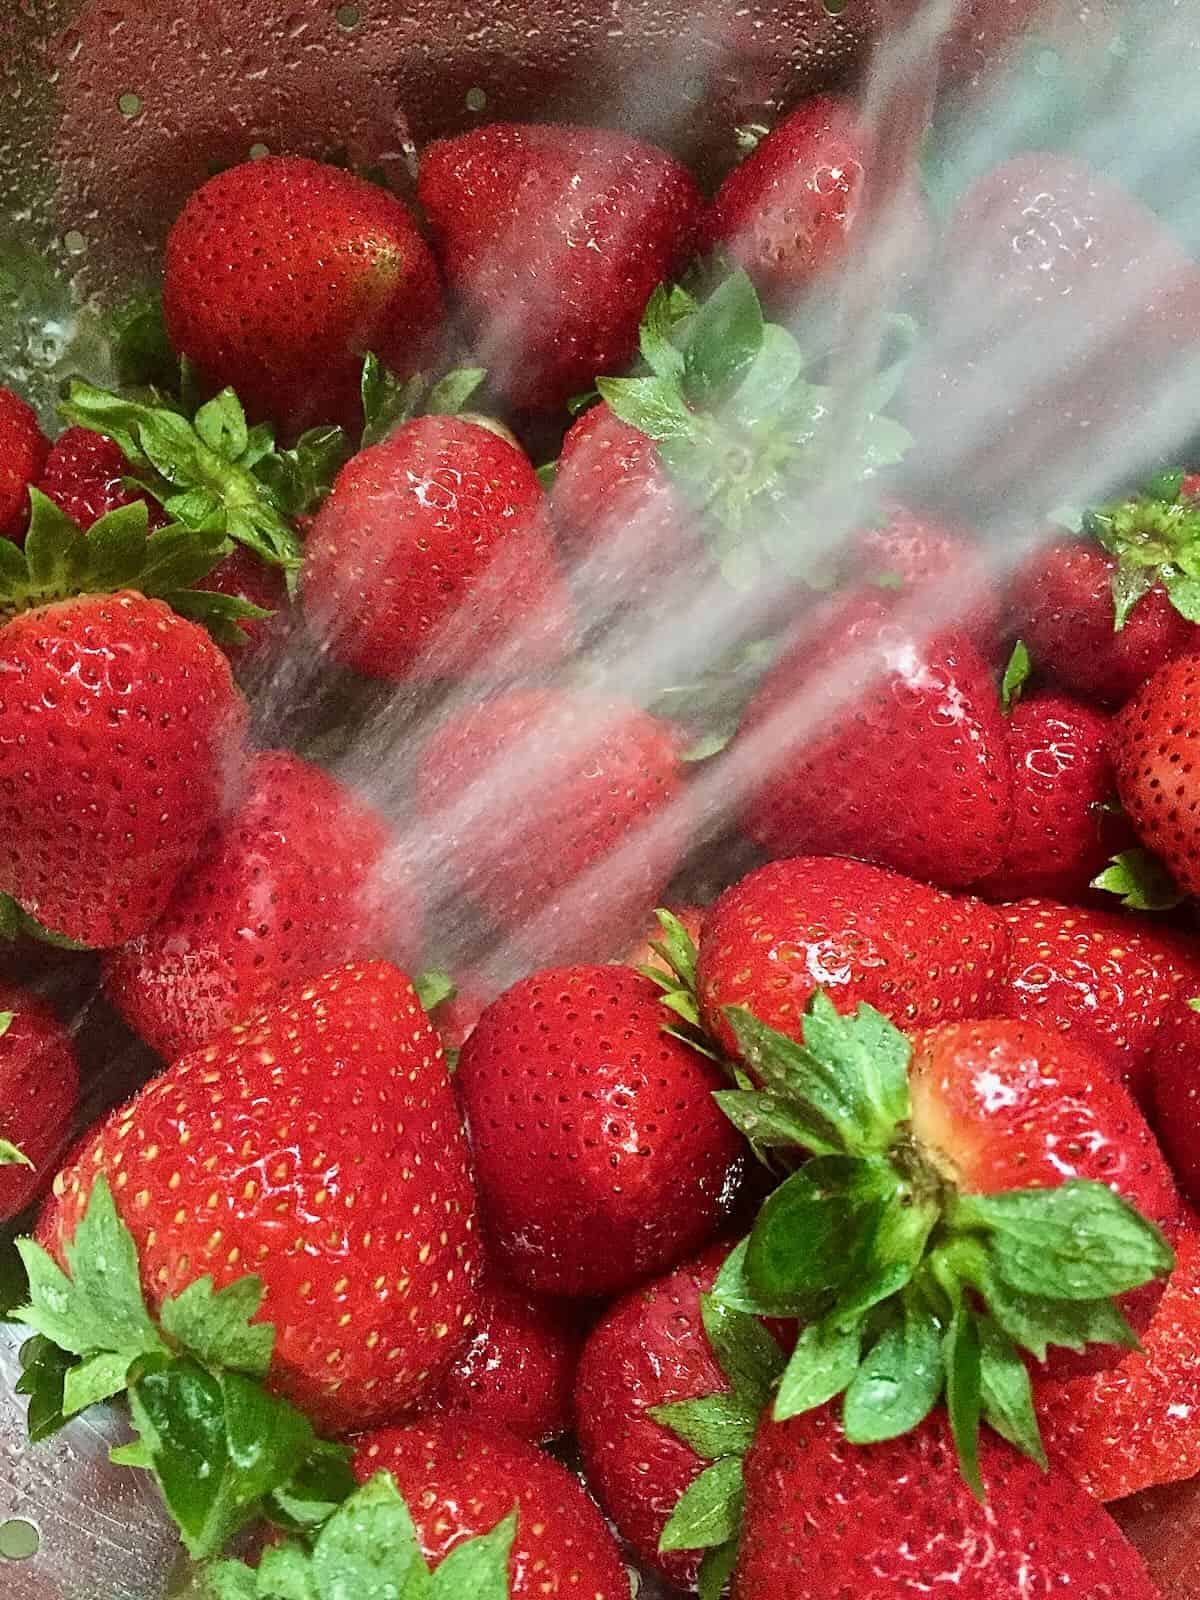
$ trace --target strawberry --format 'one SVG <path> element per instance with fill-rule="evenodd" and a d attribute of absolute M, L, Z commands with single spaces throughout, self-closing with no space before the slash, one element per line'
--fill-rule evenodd
<path fill-rule="evenodd" d="M 1049 1458 L 1100 1500 L 1115 1500 L 1159 1484 L 1190 1478 L 1200 1471 L 1200 1236 L 1189 1230 L 1179 1238 L 1176 1268 L 1137 1351 L 1131 1351 L 1115 1369 L 1063 1381 L 1043 1380 L 1036 1385 L 1036 1403 Z"/>
<path fill-rule="evenodd" d="M 163 307 L 170 339 L 212 389 L 235 387 L 253 421 L 271 417 L 290 432 L 355 411 L 361 357 L 369 350 L 402 373 L 417 369 L 438 338 L 443 304 L 436 266 L 404 203 L 384 189 L 339 169 L 299 157 L 279 156 L 237 165 L 210 179 L 192 195 L 170 231 L 164 264 Z"/>
<path fill-rule="evenodd" d="M 1200 987 L 1200 956 L 1183 938 L 1158 928 L 1151 919 L 1061 905 L 1048 900 L 1024 899 L 1001 909 L 1011 936 L 1011 962 L 995 1012 L 1060 1031 L 1093 1054 L 1109 1074 L 1124 1081 L 1140 1099 L 1146 1095 L 1149 1064 L 1159 1027 L 1177 995 Z"/>
<path fill-rule="evenodd" d="M 784 1033 L 798 1034 L 805 1007 L 819 984 L 842 1010 L 866 1001 L 905 1028 L 996 1013 L 1009 961 L 1008 934 L 1001 914 L 970 897 L 957 897 L 889 871 L 849 859 L 812 857 L 775 862 L 754 871 L 723 893 L 708 913 L 701 936 L 697 989 L 705 1025 L 728 1051 L 736 1049 L 736 1039 L 723 1013 L 726 1005 L 746 1006 L 764 1023 Z"/>
<path fill-rule="evenodd" d="M 28 913 L 59 936 L 93 946 L 118 945 L 146 930 L 161 912 L 223 804 L 227 785 L 237 774 L 247 714 L 224 656 L 204 631 L 177 611 L 205 616 L 210 597 L 183 590 L 214 562 L 225 541 L 219 537 L 166 529 L 147 538 L 146 506 L 130 505 L 101 519 L 85 535 L 36 489 L 24 556 L 6 569 L 0 591 L 0 674 L 7 686 L 0 709 L 0 787 L 11 797 L 0 826 L 0 885 Z"/>
<path fill-rule="evenodd" d="M 559 958 L 618 950 L 650 912 L 683 852 L 687 835 L 681 763 L 674 730 L 631 704 L 563 691 L 535 689 L 511 692 L 451 714 L 426 744 L 418 766 L 418 801 L 427 827 L 437 844 L 440 872 L 482 904 L 502 930 L 534 954 L 553 952 Z"/>
<path fill-rule="evenodd" d="M 343 469 L 315 519 L 307 544 L 302 579 L 303 608 L 337 660 L 361 673 L 394 681 L 458 676 L 485 669 L 493 658 L 528 668 L 555 663 L 564 649 L 569 605 L 554 554 L 541 486 L 525 455 L 491 430 L 455 417 L 427 416 L 403 424 L 382 443 L 360 452 Z"/>
<path fill-rule="evenodd" d="M 706 1243 L 726 1213 L 743 1167 L 740 1143 L 711 1098 L 721 1076 L 699 1052 L 662 1030 L 669 1016 L 653 983 L 620 965 L 566 967 L 539 972 L 513 986 L 487 1008 L 462 1050 L 457 1079 L 470 1132 L 483 1213 L 496 1262 L 508 1276 L 540 1293 L 590 1296 L 620 1292 Z"/>
<path fill-rule="evenodd" d="M 380 1430 L 358 1440 L 353 1467 L 361 1482 L 382 1471 L 389 1472 L 410 1509 L 424 1558 L 434 1570 L 465 1541 L 490 1531 L 516 1511 L 516 1528 L 510 1552 L 508 1596 L 521 1600 L 628 1600 L 630 1581 L 616 1545 L 596 1507 L 575 1478 L 559 1463 L 513 1435 L 448 1420 Z"/>
<path fill-rule="evenodd" d="M 1158 1600 L 1140 1557 L 1105 1511 L 1062 1471 L 1042 1472 L 1000 1440 L 984 1440 L 981 1463 L 988 1499 L 981 1505 L 956 1474 L 950 1431 L 941 1417 L 926 1421 L 916 1433 L 865 1448 L 849 1446 L 834 1415 L 827 1408 L 780 1423 L 765 1419 L 746 1459 L 746 1516 L 732 1588 L 733 1600 L 825 1600 L 850 1573 L 856 1600 L 1016 1600 L 1071 1591 L 1092 1600 Z"/>
<path fill-rule="evenodd" d="M 0 985 L 0 1103 L 4 1106 L 0 1128 L 0 1221 L 6 1222 L 19 1215 L 47 1184 L 69 1140 L 79 1089 L 79 1069 L 70 1035 L 44 1001 L 25 988 L 6 983 Z"/>
<path fill-rule="evenodd" d="M 848 100 L 821 94 L 801 104 L 780 121 L 722 183 L 704 218 L 702 234 L 705 248 L 723 250 L 750 275 L 763 299 L 786 306 L 842 267 L 864 222 L 866 174 L 872 160 L 868 134 Z M 921 236 L 923 221 L 914 196 L 904 196 L 895 223 L 903 256 L 911 256 Z"/>
<path fill-rule="evenodd" d="M 904 595 L 920 600 L 930 621 L 962 628 L 987 660 L 995 654 L 1002 606 L 984 551 L 965 528 L 895 502 L 888 502 L 878 523 L 857 533 L 845 555 L 846 576 L 851 579 L 884 580 Z"/>
<path fill-rule="evenodd" d="M 287 988 L 340 962 L 390 947 L 414 953 L 419 912 L 401 883 L 389 881 L 387 909 L 372 900 L 372 876 L 379 868 L 391 836 L 383 819 L 331 777 L 291 754 L 267 751 L 251 758 L 239 801 L 208 835 L 199 856 L 180 880 L 155 926 L 107 956 L 104 972 L 107 995 L 135 1031 L 168 1061 L 197 1048 L 229 1024 L 274 1004 Z"/>
<path fill-rule="evenodd" d="M 59 1259 L 81 1225 L 95 1184 L 105 1178 L 138 1251 L 142 1289 L 153 1309 L 205 1276 L 218 1291 L 252 1270 L 263 1285 L 262 1316 L 276 1327 L 270 1386 L 302 1407 L 323 1430 L 343 1431 L 375 1425 L 397 1415 L 437 1383 L 464 1343 L 476 1309 L 479 1257 L 467 1153 L 441 1051 L 407 979 L 393 967 L 376 962 L 338 967 L 180 1060 L 98 1127 L 83 1154 L 54 1181 L 57 1200 L 38 1233 Z"/>
<path fill-rule="evenodd" d="M 612 130 L 496 122 L 427 146 L 421 157 L 417 195 L 431 225 L 446 280 L 467 307 L 486 366 L 513 406 L 553 411 L 574 394 L 590 388 L 596 374 L 622 369 L 637 350 L 638 322 L 650 294 L 689 254 L 703 202 L 691 175 L 661 150 Z"/>
<path fill-rule="evenodd" d="M 80 425 L 67 428 L 51 447 L 37 485 L 81 530 L 87 530 L 102 516 L 140 499 L 147 504 L 150 527 L 164 527 L 169 520 L 151 497 L 130 488 L 125 481 L 135 472 L 121 447 L 112 439 Z"/>
<path fill-rule="evenodd" d="M 1018 700 L 1008 715 L 1008 739 L 1014 778 L 1014 825 L 1001 863 L 975 886 L 976 892 L 996 900 L 1043 896 L 1070 901 L 1081 899 L 1109 859 L 1113 832 L 1106 807 L 1114 788 L 1108 745 L 1109 719 L 1099 711 L 1064 694 L 1042 693 Z"/>
<path fill-rule="evenodd" d="M 271 614 L 287 609 L 287 592 L 284 578 L 279 568 L 267 565 L 243 546 L 239 545 L 218 563 L 202 582 L 208 591 L 227 595 Z M 235 625 L 245 637 L 244 644 L 232 646 L 234 662 L 244 664 L 251 655 L 265 646 L 271 637 L 272 615 L 260 618 L 248 617 L 237 621 Z"/>
<path fill-rule="evenodd" d="M 1011 597 L 1012 611 L 1035 659 L 1044 670 L 1069 690 L 1108 705 L 1121 705 L 1161 664 L 1200 645 L 1200 630 L 1174 607 L 1165 588 L 1157 583 L 1133 599 L 1118 630 L 1115 624 L 1113 587 L 1119 572 L 1117 560 L 1095 544 L 1057 543 L 1034 553 L 1016 574 Z"/>
<path fill-rule="evenodd" d="M 29 516 L 28 487 L 41 476 L 50 446 L 42 431 L 34 410 L 9 388 L 0 385 L 0 535 L 19 542 L 23 539 Z"/>
<path fill-rule="evenodd" d="M 666 959 L 655 946 L 662 941 L 663 929 L 656 915 L 652 924 L 648 925 L 642 937 L 629 947 L 622 957 L 623 963 L 637 969 L 648 966 L 665 973 L 671 970 Z M 708 907 L 692 905 L 677 905 L 666 908 L 679 923 L 687 935 L 695 944 L 699 943 Z"/>
<path fill-rule="evenodd" d="M 1200 699 L 1200 659 L 1186 655 L 1159 667 L 1114 719 L 1111 745 L 1118 793 L 1131 824 L 1143 843 L 1158 856 L 1181 888 L 1191 894 L 1200 893 L 1200 828 L 1196 823 L 1197 781 L 1194 772 L 1193 748 L 1200 731 L 1195 712 Z"/>
<path fill-rule="evenodd" d="M 775 856 L 809 853 L 854 854 L 951 888 L 972 883 L 1000 865 L 1013 826 L 1012 767 L 998 696 L 986 664 L 966 636 L 949 630 L 928 634 L 882 593 L 865 591 L 836 599 L 805 626 L 765 677 L 748 708 L 738 735 L 747 759 L 758 751 L 761 775 L 744 809 L 743 826 L 754 841 Z"/>
<path fill-rule="evenodd" d="M 1200 1142 L 1196 1138 L 1197 1118 L 1196 1112 L 1200 1081 L 1197 1063 L 1200 1059 L 1200 1017 L 1194 1005 L 1200 993 L 1200 977 L 1194 976 L 1179 986 L 1167 1005 L 1153 1044 L 1148 1067 L 1149 1090 L 1154 1123 L 1183 1191 L 1194 1206 L 1200 1201 Z"/>
<path fill-rule="evenodd" d="M 449 1369 L 438 1388 L 421 1402 L 421 1416 L 455 1418 L 488 1431 L 505 1430 L 535 1445 L 548 1442 L 570 1430 L 572 1386 L 583 1338 L 575 1308 L 508 1286 L 491 1273 L 479 1285 L 479 1304 L 471 1340 Z"/>

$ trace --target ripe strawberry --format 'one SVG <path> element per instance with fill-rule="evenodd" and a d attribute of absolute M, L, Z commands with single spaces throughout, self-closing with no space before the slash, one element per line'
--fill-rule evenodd
<path fill-rule="evenodd" d="M 703 243 L 707 249 L 722 249 L 748 273 L 765 300 L 787 305 L 838 269 L 847 258 L 853 236 L 863 228 L 866 174 L 872 158 L 867 132 L 849 102 L 827 94 L 805 101 L 781 121 L 722 183 L 703 221 Z M 905 196 L 895 223 L 900 261 L 911 255 L 920 241 L 923 221 L 914 196 Z"/>
<path fill-rule="evenodd" d="M 7 685 L 0 713 L 0 786 L 11 797 L 0 826 L 0 886 L 46 927 L 77 942 L 100 947 L 117 945 L 145 931 L 157 918 L 221 808 L 227 783 L 238 762 L 247 713 L 224 656 L 204 631 L 157 600 L 127 591 L 65 599 L 22 612 L 0 627 L 0 673 Z"/>
<path fill-rule="evenodd" d="M 79 1069 L 70 1035 L 48 1006 L 30 990 L 3 982 L 0 986 L 0 1180 L 0 1222 L 8 1222 L 22 1212 L 49 1181 L 69 1139 L 79 1091 Z"/>
<path fill-rule="evenodd" d="M 124 480 L 132 474 L 133 468 L 119 445 L 105 435 L 75 425 L 64 431 L 51 447 L 37 485 L 81 530 L 88 530 L 101 516 L 141 499 L 147 504 L 150 527 L 163 527 L 169 520 L 153 497 L 129 489 Z"/>
<path fill-rule="evenodd" d="M 1189 1478 L 1200 1471 L 1200 1236 L 1189 1230 L 1179 1238 L 1176 1268 L 1142 1340 L 1142 1349 L 1128 1353 L 1117 1368 L 1061 1381 L 1043 1379 L 1036 1385 L 1035 1399 L 1049 1458 L 1100 1500 L 1115 1500 L 1159 1484 Z"/>
<path fill-rule="evenodd" d="M 1001 914 L 971 897 L 957 897 L 889 871 L 844 858 L 810 857 L 774 862 L 751 873 L 723 893 L 707 915 L 701 937 L 697 989 L 705 1025 L 727 1050 L 736 1050 L 736 1040 L 722 1011 L 726 1005 L 744 1005 L 771 1028 L 797 1037 L 806 1005 L 819 984 L 843 1011 L 866 1001 L 904 1028 L 996 1014 L 1009 960 L 1008 935 Z"/>
<path fill-rule="evenodd" d="M 998 900 L 1040 895 L 1069 901 L 1081 899 L 1112 854 L 1112 831 L 1105 807 L 1115 788 L 1108 748 L 1109 719 L 1100 712 L 1063 694 L 1043 693 L 1019 700 L 1008 716 L 1008 737 L 1013 769 L 1014 825 L 1000 866 L 974 886 L 977 892 Z"/>
<path fill-rule="evenodd" d="M 388 191 L 337 168 L 298 157 L 270 157 L 238 165 L 212 178 L 193 194 L 171 229 L 164 266 L 163 311 L 171 339 L 213 389 L 235 387 L 253 421 L 269 417 L 290 431 L 356 412 L 360 360 L 369 350 L 400 373 L 419 368 L 439 335 L 443 301 L 436 266 L 405 205 Z"/>
<path fill-rule="evenodd" d="M 183 1058 L 102 1123 L 77 1161 L 54 1181 L 58 1203 L 45 1217 L 38 1236 L 57 1256 L 74 1234 L 98 1174 L 108 1178 L 120 1216 L 137 1242 L 143 1291 L 152 1308 L 205 1274 L 220 1288 L 250 1272 L 266 1287 L 260 1318 L 277 1328 L 270 1383 L 329 1431 L 373 1426 L 399 1414 L 438 1381 L 461 1347 L 476 1311 L 479 1256 L 467 1152 L 441 1051 L 407 979 L 392 966 L 377 962 L 339 967 Z"/>
<path fill-rule="evenodd" d="M 1048 900 L 1026 899 L 1001 908 L 1011 936 L 1011 960 L 995 1012 L 1060 1031 L 1093 1054 L 1112 1076 L 1125 1082 L 1140 1100 L 1145 1098 L 1150 1060 L 1159 1027 L 1178 993 L 1200 992 L 1200 958 L 1182 938 L 1157 927 L 1150 919 L 1061 905 Z"/>
<path fill-rule="evenodd" d="M 464 302 L 476 326 L 483 363 L 514 406 L 549 411 L 590 386 L 597 374 L 621 370 L 637 351 L 638 322 L 650 294 L 689 254 L 703 202 L 691 175 L 662 151 L 615 131 L 591 128 L 495 123 L 428 146 L 422 156 L 416 194 L 430 221 L 447 281 Z"/>
<path fill-rule="evenodd" d="M 1165 1008 L 1150 1057 L 1147 1076 L 1154 1124 L 1184 1193 L 1194 1206 L 1200 1201 L 1200 1141 L 1197 1137 L 1197 1102 L 1200 1097 L 1200 1016 L 1192 1004 L 1200 993 L 1200 979 L 1193 975 L 1193 980 L 1181 984 Z"/>
<path fill-rule="evenodd" d="M 39 479 L 50 447 L 33 410 L 9 388 L 0 386 L 0 535 L 20 542 L 23 538 L 29 517 L 28 487 Z"/>
<path fill-rule="evenodd" d="M 816 853 L 857 855 L 948 887 L 970 884 L 1000 865 L 1012 828 L 1012 767 L 999 700 L 988 666 L 964 634 L 947 631 L 927 635 L 889 598 L 866 591 L 840 598 L 819 613 L 769 671 L 751 702 L 738 735 L 747 754 L 759 751 L 762 775 L 745 806 L 743 826 L 754 841 L 775 856 Z"/>
<path fill-rule="evenodd" d="M 307 544 L 302 579 L 303 608 L 339 662 L 367 675 L 392 680 L 441 678 L 482 670 L 495 658 L 527 669 L 556 662 L 564 649 L 569 606 L 553 549 L 542 490 L 528 458 L 491 430 L 455 417 L 429 416 L 403 424 L 382 443 L 362 451 L 344 467 L 314 521 Z"/>
<path fill-rule="evenodd" d="M 509 1564 L 511 1600 L 628 1600 L 630 1581 L 616 1545 L 596 1507 L 575 1478 L 564 1467 L 534 1447 L 502 1431 L 493 1432 L 454 1421 L 431 1421 L 408 1427 L 382 1430 L 359 1439 L 352 1469 L 361 1482 L 381 1471 L 389 1471 L 410 1509 L 424 1557 L 433 1568 L 466 1540 L 491 1531 L 517 1508 L 517 1526 Z"/>
<path fill-rule="evenodd" d="M 988 1499 L 980 1504 L 959 1477 L 948 1427 L 939 1415 L 904 1437 L 865 1447 L 849 1445 L 834 1414 L 827 1408 L 780 1423 L 764 1419 L 746 1460 L 746 1514 L 732 1590 L 733 1600 L 825 1600 L 838 1576 L 853 1574 L 852 1593 L 863 1600 L 1018 1600 L 1068 1591 L 1095 1600 L 1157 1600 L 1139 1556 L 1101 1506 L 1060 1470 L 1044 1473 L 1002 1441 L 984 1437 L 980 1458 Z"/>
<path fill-rule="evenodd" d="M 983 550 L 965 528 L 896 503 L 888 503 L 878 524 L 858 532 L 845 556 L 846 577 L 859 581 L 887 578 L 904 594 L 921 603 L 925 621 L 961 628 L 988 660 L 996 653 L 1001 613 L 1000 599 Z"/>
<path fill-rule="evenodd" d="M 418 800 L 427 828 L 439 843 L 438 871 L 482 904 L 501 929 L 534 954 L 564 958 L 617 950 L 650 913 L 683 852 L 687 836 L 682 773 L 674 730 L 630 704 L 559 691 L 539 689 L 513 692 L 452 714 L 427 742 L 418 767 Z"/>
<path fill-rule="evenodd" d="M 292 754 L 271 751 L 252 757 L 238 804 L 215 826 L 153 927 L 105 958 L 105 985 L 110 998 L 132 1028 L 167 1061 L 197 1048 L 226 1026 L 276 1003 L 286 988 L 344 961 L 389 949 L 415 952 L 419 911 L 401 883 L 388 882 L 386 909 L 371 881 L 390 842 L 385 820 L 331 777 Z"/>
<path fill-rule="evenodd" d="M 1163 663 L 1200 645 L 1200 630 L 1178 613 L 1162 585 L 1155 585 L 1137 598 L 1120 630 L 1115 630 L 1113 587 L 1118 562 L 1097 545 L 1078 542 L 1054 545 L 1034 553 L 1017 574 L 1011 597 L 1012 612 L 1037 664 L 1069 690 L 1106 704 L 1121 705 Z"/>
<path fill-rule="evenodd" d="M 629 947 L 621 958 L 624 964 L 636 968 L 649 966 L 668 974 L 671 970 L 664 958 L 652 945 L 662 941 L 663 929 L 657 917 L 647 926 L 642 937 Z M 688 905 L 676 905 L 666 907 L 678 921 L 694 944 L 699 944 L 708 908 L 704 906 Z"/>
<path fill-rule="evenodd" d="M 264 611 L 275 613 L 286 610 L 288 603 L 286 584 L 281 569 L 266 565 L 245 547 L 238 545 L 196 586 L 244 600 Z M 254 652 L 264 647 L 271 636 L 273 617 L 258 618 L 237 619 L 236 625 L 245 636 L 245 645 L 233 649 L 233 660 L 243 665 Z"/>
<path fill-rule="evenodd" d="M 705 1244 L 726 1214 L 742 1168 L 742 1144 L 711 1098 L 722 1079 L 710 1061 L 662 1029 L 669 1017 L 652 982 L 619 965 L 566 967 L 539 972 L 513 986 L 486 1010 L 462 1050 L 457 1079 L 470 1132 L 483 1213 L 495 1259 L 506 1275 L 541 1293 L 587 1296 L 620 1292 Z"/>
<path fill-rule="evenodd" d="M 1191 894 L 1200 893 L 1200 826 L 1196 821 L 1197 791 L 1193 747 L 1200 734 L 1196 713 L 1200 700 L 1200 658 L 1185 656 L 1159 667 L 1114 719 L 1111 746 L 1118 792 L 1124 809 L 1142 842 L 1160 858 L 1181 888 Z"/>
<path fill-rule="evenodd" d="M 445 1416 L 491 1431 L 505 1430 L 533 1444 L 547 1443 L 571 1429 L 572 1386 L 584 1337 L 574 1307 L 506 1286 L 497 1276 L 488 1274 L 479 1286 L 479 1304 L 471 1340 L 449 1369 L 438 1388 L 421 1402 L 422 1417 Z"/>

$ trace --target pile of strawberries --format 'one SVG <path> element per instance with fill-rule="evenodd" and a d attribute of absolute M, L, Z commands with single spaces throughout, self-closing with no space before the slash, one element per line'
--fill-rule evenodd
<path fill-rule="evenodd" d="M 877 223 L 872 144 L 851 104 L 824 96 L 787 115 L 710 195 L 667 153 L 610 130 L 496 123 L 424 150 L 413 204 L 341 168 L 274 155 L 211 177 L 177 217 L 162 269 L 163 338 L 131 342 L 118 388 L 71 381 L 54 443 L 19 396 L 0 389 L 0 929 L 12 943 L 0 992 L 0 1204 L 28 1283 L 17 1305 L 32 1446 L 98 1402 L 126 1406 L 132 1435 L 114 1459 L 155 1479 L 208 1600 L 627 1600 L 633 1566 L 703 1600 L 1150 1598 L 1160 1591 L 1104 1504 L 1200 1471 L 1200 937 L 1200 480 L 1160 466 L 1065 525 L 986 544 L 952 510 L 911 504 L 899 465 L 922 428 L 940 307 L 919 306 L 913 369 L 882 372 L 866 414 L 843 432 L 827 339 L 829 287 Z M 1108 261 L 1064 245 L 1034 291 L 1011 231 L 1028 227 L 1029 155 L 975 181 L 952 219 L 1031 338 L 1043 317 L 1104 297 Z M 749 620 L 694 681 L 636 705 L 579 670 L 683 595 L 720 591 Z M 391 693 L 423 709 L 401 814 L 350 760 L 324 771 L 317 744 L 273 748 L 282 684 L 330 680 L 374 751 Z M 1043 213 L 1088 220 L 1088 235 L 1174 262 L 1164 224 L 1077 161 L 1036 157 Z M 145 1083 L 113 1108 L 46 992 L 64 971 L 98 983 L 100 1011 L 147 1047 Z M 886 206 L 906 294 L 937 239 L 914 185 Z M 502 959 L 446 974 L 445 906 L 466 907 Z M 811 508 L 831 484 L 853 512 L 847 537 L 813 538 Z M 1165 334 L 1160 300 L 1132 312 L 1144 342 Z M 1197 275 L 1178 250 L 1179 295 Z"/>

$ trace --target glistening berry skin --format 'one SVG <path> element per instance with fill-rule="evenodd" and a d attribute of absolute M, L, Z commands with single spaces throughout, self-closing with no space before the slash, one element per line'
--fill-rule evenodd
<path fill-rule="evenodd" d="M 1128 817 L 1143 843 L 1162 859 L 1181 888 L 1191 894 L 1200 894 L 1200 773 L 1195 758 L 1200 745 L 1200 656 L 1186 655 L 1160 666 L 1125 705 L 1114 721 L 1112 747 L 1118 792 Z"/>
<path fill-rule="evenodd" d="M 21 543 L 28 524 L 30 507 L 28 489 L 41 475 L 50 446 L 31 407 L 9 388 L 0 386 L 0 535 Z"/>
<path fill-rule="evenodd" d="M 79 1092 L 79 1067 L 70 1034 L 44 1000 L 29 990 L 11 983 L 0 983 L 0 1013 L 12 1016 L 0 1037 L 0 1136 L 17 1147 L 29 1162 L 0 1165 L 0 1223 L 18 1217 L 48 1184 L 69 1140 Z"/>
<path fill-rule="evenodd" d="M 654 984 L 625 967 L 610 965 L 548 969 L 521 981 L 489 1006 L 463 1047 L 457 1081 L 469 1128 L 484 1222 L 492 1253 L 507 1275 L 541 1293 L 589 1296 L 619 1293 L 705 1244 L 726 1216 L 743 1167 L 743 1144 L 711 1098 L 724 1079 L 708 1059 L 662 1030 L 667 1013 Z"/>

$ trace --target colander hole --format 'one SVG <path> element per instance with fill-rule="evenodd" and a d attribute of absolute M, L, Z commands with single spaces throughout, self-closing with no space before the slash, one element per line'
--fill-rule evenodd
<path fill-rule="evenodd" d="M 465 103 L 468 110 L 474 113 L 482 112 L 487 106 L 487 94 L 481 87 L 472 87 L 466 92 Z"/>
<path fill-rule="evenodd" d="M 12 1561 L 22 1561 L 30 1559 L 39 1552 L 41 1541 L 40 1532 L 34 1524 L 22 1518 L 12 1518 L 0 1523 L 0 1559 Z"/>
<path fill-rule="evenodd" d="M 63 244 L 68 253 L 74 255 L 82 254 L 87 248 L 87 238 L 77 230 L 71 229 L 63 236 Z"/>
<path fill-rule="evenodd" d="M 335 20 L 340 27 L 348 31 L 357 28 L 361 21 L 361 10 L 357 5 L 340 5 L 335 12 Z"/>
<path fill-rule="evenodd" d="M 125 92 L 119 96 L 117 104 L 122 115 L 127 118 L 133 118 L 139 115 L 143 108 L 143 102 L 140 96 L 132 92 Z"/>
<path fill-rule="evenodd" d="M 261 160 L 270 154 L 269 148 L 265 143 L 258 142 L 251 145 L 248 152 L 248 156 L 250 160 Z"/>
<path fill-rule="evenodd" d="M 1035 64 L 1035 70 L 1040 77 L 1047 78 L 1053 78 L 1058 76 L 1062 69 L 1061 59 L 1055 51 L 1047 49 L 1040 52 L 1037 57 Z"/>
<path fill-rule="evenodd" d="M 839 16 L 847 10 L 849 4 L 849 0 L 823 0 L 824 9 L 829 16 Z"/>

